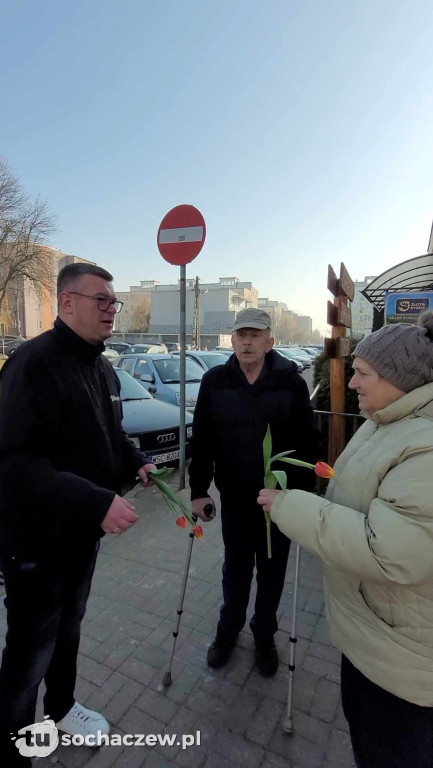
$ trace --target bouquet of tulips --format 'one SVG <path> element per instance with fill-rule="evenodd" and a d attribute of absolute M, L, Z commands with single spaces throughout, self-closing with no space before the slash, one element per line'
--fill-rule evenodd
<path fill-rule="evenodd" d="M 203 536 L 203 530 L 201 525 L 196 525 L 196 518 L 193 516 L 189 506 L 180 495 L 177 495 L 166 481 L 174 471 L 174 469 L 165 467 L 151 472 L 150 471 L 149 476 L 161 492 L 166 503 L 170 510 L 176 515 L 180 514 L 176 520 L 176 525 L 182 528 L 186 528 L 189 522 L 193 527 L 193 532 L 196 538 L 201 539 Z"/>
<path fill-rule="evenodd" d="M 313 464 L 300 460 L 288 457 L 294 450 L 282 452 L 272 457 L 272 438 L 269 424 L 265 436 L 263 443 L 264 469 L 265 474 L 264 479 L 264 487 L 270 489 L 275 489 L 278 483 L 282 490 L 287 490 L 287 478 L 285 472 L 281 470 L 272 470 L 271 467 L 274 462 L 279 461 L 311 469 L 320 477 L 328 479 L 334 477 L 335 473 L 332 467 L 326 463 L 322 461 Z M 264 511 L 267 534 L 267 546 L 268 558 L 272 558 L 271 545 L 271 520 L 269 512 Z"/>

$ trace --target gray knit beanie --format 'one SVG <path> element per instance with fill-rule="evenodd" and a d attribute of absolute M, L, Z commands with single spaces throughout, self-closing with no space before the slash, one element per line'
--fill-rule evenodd
<path fill-rule="evenodd" d="M 399 323 L 385 326 L 367 336 L 359 342 L 354 351 L 353 356 L 358 356 L 368 363 L 385 379 L 403 391 L 408 392 L 425 384 L 433 381 L 433 313 L 430 309 L 421 314 L 417 325 L 412 325 Z"/>

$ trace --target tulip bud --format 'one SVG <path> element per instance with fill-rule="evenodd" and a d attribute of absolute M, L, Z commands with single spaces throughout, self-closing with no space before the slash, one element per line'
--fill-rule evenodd
<path fill-rule="evenodd" d="M 203 530 L 201 525 L 198 525 L 193 528 L 193 532 L 195 536 L 199 539 L 201 539 L 203 536 Z"/>
<path fill-rule="evenodd" d="M 182 528 L 186 528 L 187 526 L 187 519 L 183 516 L 181 516 L 176 519 L 176 525 Z"/>
<path fill-rule="evenodd" d="M 314 471 L 319 477 L 328 479 L 335 477 L 335 472 L 333 468 L 328 464 L 322 461 L 318 461 L 314 467 Z"/>

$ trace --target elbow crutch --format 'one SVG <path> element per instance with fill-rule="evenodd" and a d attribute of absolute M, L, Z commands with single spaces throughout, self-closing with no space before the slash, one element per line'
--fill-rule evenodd
<path fill-rule="evenodd" d="M 287 703 L 286 713 L 283 720 L 282 727 L 285 732 L 289 734 L 293 734 L 293 724 L 292 711 L 293 693 L 295 666 L 295 655 L 297 639 L 296 635 L 297 629 L 297 597 L 300 571 L 301 549 L 299 544 L 296 545 L 295 566 L 295 575 L 293 601 L 291 630 L 289 642 L 290 642 L 289 663 L 289 677 Z M 314 389 L 310 396 L 310 402 L 313 400 L 319 389 L 320 383 Z"/>
<path fill-rule="evenodd" d="M 293 734 L 292 702 L 293 698 L 293 691 L 295 667 L 295 652 L 297 640 L 296 634 L 297 612 L 297 597 L 300 569 L 300 563 L 301 551 L 298 543 L 296 547 L 295 574 L 292 615 L 292 622 L 290 635 L 289 670 L 289 677 L 287 703 L 286 713 L 282 725 L 283 730 L 289 734 Z"/>
<path fill-rule="evenodd" d="M 193 544 L 195 536 L 192 526 L 189 535 L 189 542 L 186 559 L 180 596 L 177 611 L 177 619 L 175 628 L 173 632 L 173 641 L 169 663 L 166 672 L 164 673 L 162 683 L 164 687 L 170 686 L 172 682 L 172 676 L 171 672 L 175 650 L 180 624 L 183 608 L 190 565 Z M 204 508 L 204 513 L 210 516 L 214 509 L 212 504 L 207 504 Z M 194 522 L 196 522 L 197 516 L 193 515 Z"/>

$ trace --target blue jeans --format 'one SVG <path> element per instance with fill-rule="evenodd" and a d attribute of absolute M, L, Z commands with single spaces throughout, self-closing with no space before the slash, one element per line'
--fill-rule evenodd
<path fill-rule="evenodd" d="M 222 496 L 221 501 L 222 531 L 225 548 L 223 570 L 223 595 L 224 601 L 220 613 L 220 625 L 226 635 L 236 637 L 245 624 L 254 567 L 257 571 L 257 590 L 254 615 L 249 623 L 257 642 L 269 642 L 278 629 L 277 612 L 283 588 L 290 546 L 290 540 L 280 532 L 276 525 L 271 522 L 272 558 L 267 557 L 266 528 L 263 509 L 255 502 L 258 494 L 248 499 Z"/>
<path fill-rule="evenodd" d="M 99 544 L 92 541 L 82 545 L 79 551 L 61 552 L 40 560 L 24 560 L 17 557 L 1 557 L 1 566 L 5 578 L 7 618 L 8 627 L 0 672 L 0 752 L 6 766 L 30 766 L 29 758 L 20 757 L 9 735 L 34 722 L 38 691 L 41 680 L 45 680 L 44 712 L 57 722 L 73 707 L 81 624 L 90 590 Z"/>
<path fill-rule="evenodd" d="M 423 707 L 397 697 L 368 680 L 346 657 L 342 655 L 341 676 L 341 683 L 343 710 L 349 725 L 355 761 L 358 768 L 433 768 L 433 707 Z"/>

